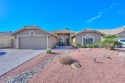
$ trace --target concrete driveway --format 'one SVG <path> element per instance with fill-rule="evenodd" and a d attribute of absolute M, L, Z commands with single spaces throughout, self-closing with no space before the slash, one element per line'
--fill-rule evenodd
<path fill-rule="evenodd" d="M 0 76 L 1 76 L 11 70 L 17 67 L 27 61 L 33 58 L 41 53 L 45 52 L 45 50 L 33 50 L 25 49 L 21 50 L 23 49 L 18 50 L 12 49 L 0 49 Z"/>

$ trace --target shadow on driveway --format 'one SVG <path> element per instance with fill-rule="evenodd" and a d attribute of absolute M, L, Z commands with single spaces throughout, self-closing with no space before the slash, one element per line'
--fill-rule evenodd
<path fill-rule="evenodd" d="M 6 54 L 6 52 L 0 52 L 0 56 L 2 56 Z"/>

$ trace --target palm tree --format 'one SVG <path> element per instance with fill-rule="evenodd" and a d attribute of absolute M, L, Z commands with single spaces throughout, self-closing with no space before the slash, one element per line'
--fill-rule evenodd
<path fill-rule="evenodd" d="M 121 44 L 118 42 L 118 36 L 116 35 L 105 35 L 107 36 L 103 36 L 100 42 L 101 46 L 105 47 L 106 49 L 110 50 L 114 49 L 114 48 L 117 44 Z"/>

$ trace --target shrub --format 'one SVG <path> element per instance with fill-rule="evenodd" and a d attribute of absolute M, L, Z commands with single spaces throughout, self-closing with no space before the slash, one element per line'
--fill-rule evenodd
<path fill-rule="evenodd" d="M 83 45 L 82 48 L 95 48 L 99 47 L 99 43 L 97 41 L 97 43 L 90 45 Z"/>
<path fill-rule="evenodd" d="M 80 44 L 76 41 L 72 43 L 74 44 L 74 47 L 78 48 L 76 47 L 80 47 Z"/>
<path fill-rule="evenodd" d="M 103 36 L 100 42 L 100 45 L 106 48 L 107 49 L 111 50 L 114 49 L 115 46 L 119 44 L 117 35 L 105 35 L 107 36 Z"/>
<path fill-rule="evenodd" d="M 85 45 L 83 45 L 82 48 L 87 48 L 87 46 Z"/>
<path fill-rule="evenodd" d="M 51 53 L 51 49 L 49 48 L 47 48 L 46 51 L 47 54 L 50 54 Z"/>
<path fill-rule="evenodd" d="M 66 65 L 70 65 L 75 62 L 74 61 L 71 57 L 64 57 L 62 58 L 58 61 L 62 64 Z"/>

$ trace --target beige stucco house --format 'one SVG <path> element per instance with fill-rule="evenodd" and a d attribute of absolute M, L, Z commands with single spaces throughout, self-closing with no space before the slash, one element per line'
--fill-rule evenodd
<path fill-rule="evenodd" d="M 73 45 L 74 41 L 75 42 L 79 43 L 80 46 L 84 45 L 93 44 L 100 41 L 102 36 L 110 34 L 114 34 L 118 35 L 119 39 L 125 39 L 125 27 L 121 27 L 116 29 L 108 30 L 96 30 L 86 29 L 82 31 L 78 32 L 74 32 L 69 30 L 57 30 L 49 32 L 46 31 L 42 29 L 37 26 L 24 26 L 24 27 L 17 31 L 12 34 L 14 36 L 13 45 L 14 48 L 23 49 L 41 49 L 52 48 L 56 46 L 57 45 L 62 46 L 66 46 Z"/>

